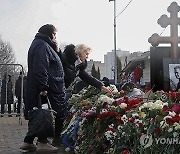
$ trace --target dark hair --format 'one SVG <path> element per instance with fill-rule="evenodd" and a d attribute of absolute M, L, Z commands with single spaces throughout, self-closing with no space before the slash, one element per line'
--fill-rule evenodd
<path fill-rule="evenodd" d="M 38 32 L 50 37 L 52 40 L 52 34 L 58 30 L 55 28 L 56 27 L 51 24 L 45 24 L 47 25 L 43 25 L 38 31 Z"/>
<path fill-rule="evenodd" d="M 105 86 L 110 86 L 109 79 L 107 77 L 103 77 L 103 79 L 102 80 Z"/>
<path fill-rule="evenodd" d="M 178 66 L 176 66 L 175 65 L 174 70 L 180 69 L 180 68 L 179 64 Z"/>

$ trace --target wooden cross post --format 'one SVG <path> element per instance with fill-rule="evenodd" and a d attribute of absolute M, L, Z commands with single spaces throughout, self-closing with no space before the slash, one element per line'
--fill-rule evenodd
<path fill-rule="evenodd" d="M 177 52 L 178 50 L 178 43 L 180 43 L 180 37 L 178 37 L 178 25 L 180 25 L 180 18 L 178 18 L 178 12 L 180 11 L 180 7 L 176 2 L 172 2 L 170 6 L 169 6 L 167 10 L 170 14 L 170 18 L 167 17 L 167 15 L 163 15 L 158 19 L 158 23 L 161 27 L 166 28 L 169 24 L 170 26 L 170 37 L 161 37 L 156 33 L 153 34 L 148 40 L 149 44 L 150 42 L 153 47 L 154 45 L 154 47 L 159 45 L 159 43 L 163 43 L 168 44 L 166 43 L 171 43 L 171 58 L 177 58 L 178 56 Z"/>

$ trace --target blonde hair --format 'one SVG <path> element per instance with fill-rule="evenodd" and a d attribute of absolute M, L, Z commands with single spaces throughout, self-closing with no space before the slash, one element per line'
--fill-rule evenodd
<path fill-rule="evenodd" d="M 75 46 L 75 53 L 79 55 L 81 55 L 83 53 L 89 53 L 93 50 L 91 48 L 84 44 L 79 44 Z"/>

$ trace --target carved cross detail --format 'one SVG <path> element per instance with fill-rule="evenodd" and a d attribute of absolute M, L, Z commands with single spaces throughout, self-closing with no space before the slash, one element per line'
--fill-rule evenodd
<path fill-rule="evenodd" d="M 161 37 L 156 33 L 153 34 L 148 40 L 149 44 L 150 42 L 153 47 L 154 45 L 154 47 L 159 45 L 159 43 L 171 43 L 171 58 L 177 58 L 178 54 L 177 53 L 178 47 L 178 43 L 180 43 L 180 37 L 178 37 L 178 25 L 180 25 L 180 18 L 178 18 L 178 12 L 180 11 L 180 7 L 176 2 L 172 2 L 170 6 L 169 6 L 167 10 L 170 14 L 170 18 L 167 17 L 167 15 L 163 15 L 158 19 L 158 23 L 161 27 L 166 28 L 169 24 L 170 26 L 170 37 Z"/>

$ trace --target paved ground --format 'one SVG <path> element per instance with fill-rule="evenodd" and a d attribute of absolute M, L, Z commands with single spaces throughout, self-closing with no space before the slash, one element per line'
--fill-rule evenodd
<path fill-rule="evenodd" d="M 15 117 L 15 115 L 12 116 L 14 117 L 8 117 L 6 114 L 4 117 L 0 117 L 0 154 L 22 154 L 22 152 L 19 148 L 23 142 L 23 140 L 27 130 L 27 121 L 22 118 L 21 118 L 22 120 L 21 121 L 19 117 Z M 64 152 L 58 152 L 58 154 L 64 154 Z M 27 154 L 36 154 L 36 152 L 30 153 Z"/>

